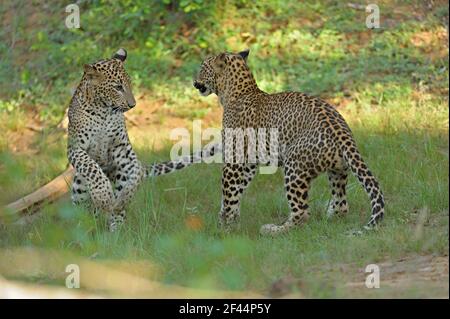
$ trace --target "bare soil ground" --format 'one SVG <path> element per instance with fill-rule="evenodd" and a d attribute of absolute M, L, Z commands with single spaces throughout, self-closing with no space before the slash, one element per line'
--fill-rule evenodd
<path fill-rule="evenodd" d="M 355 264 L 343 264 L 327 267 L 311 269 L 311 275 L 321 277 L 320 285 L 328 289 L 340 291 L 340 296 L 347 296 L 351 298 L 405 298 L 405 296 L 419 298 L 449 298 L 449 256 L 415 255 L 413 256 L 406 256 L 396 260 L 385 261 L 377 264 L 380 271 L 380 287 L 369 289 L 365 284 L 367 276 L 372 273 L 365 273 L 365 268 Z M 269 290 L 269 295 L 278 298 L 301 298 L 307 296 L 312 285 L 301 280 L 288 276 L 273 283 Z"/>

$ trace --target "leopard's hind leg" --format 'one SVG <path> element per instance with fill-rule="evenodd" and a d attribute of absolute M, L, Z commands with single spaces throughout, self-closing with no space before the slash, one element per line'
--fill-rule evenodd
<path fill-rule="evenodd" d="M 331 189 L 332 197 L 331 201 L 328 208 L 328 217 L 331 217 L 335 215 L 341 216 L 345 216 L 348 211 L 348 203 L 346 197 L 346 189 L 348 174 L 346 169 L 341 170 L 328 170 L 328 178 Z"/>

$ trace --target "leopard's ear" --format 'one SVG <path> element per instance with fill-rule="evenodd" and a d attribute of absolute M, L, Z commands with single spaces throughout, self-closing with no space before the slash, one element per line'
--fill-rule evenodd
<path fill-rule="evenodd" d="M 225 62 L 226 60 L 226 53 L 222 53 L 218 55 L 217 58 L 218 61 Z"/>
<path fill-rule="evenodd" d="M 244 60 L 246 63 L 249 53 L 249 49 L 247 49 L 238 53 Z"/>
<path fill-rule="evenodd" d="M 102 74 L 94 68 L 94 66 L 90 64 L 85 64 L 84 67 L 84 73 L 87 79 L 95 84 L 96 84 L 101 81 L 102 77 Z"/>
<path fill-rule="evenodd" d="M 222 53 L 217 56 L 216 57 L 214 61 L 214 65 L 213 65 L 216 72 L 221 72 L 224 68 L 225 70 L 226 62 L 226 53 Z"/>
<path fill-rule="evenodd" d="M 114 60 L 115 59 L 117 59 L 123 62 L 126 60 L 127 56 L 127 51 L 125 49 L 121 48 L 113 55 Z"/>

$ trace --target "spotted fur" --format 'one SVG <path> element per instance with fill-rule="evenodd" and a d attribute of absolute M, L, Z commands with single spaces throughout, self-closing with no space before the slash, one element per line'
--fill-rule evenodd
<path fill-rule="evenodd" d="M 130 143 L 125 123 L 124 112 L 134 107 L 136 103 L 132 91 L 131 81 L 124 67 L 124 62 L 127 55 L 125 49 L 120 49 L 112 58 L 85 65 L 83 76 L 70 102 L 69 109 L 68 159 L 76 171 L 72 187 L 72 199 L 75 204 L 92 204 L 95 214 L 102 212 L 107 214 L 109 230 L 113 231 L 124 221 L 126 216 L 125 209 L 144 177 L 163 175 L 181 169 L 200 160 L 202 156 L 212 156 L 216 151 L 217 144 L 212 146 L 205 150 L 203 154 L 199 152 L 178 160 L 144 166 L 138 159 Z"/>
<path fill-rule="evenodd" d="M 274 235 L 288 231 L 292 227 L 302 225 L 308 218 L 308 193 L 312 180 L 324 171 L 328 174 L 332 197 L 330 208 L 331 214 L 345 215 L 348 210 L 346 195 L 347 176 L 349 170 L 355 175 L 366 191 L 371 200 L 372 214 L 367 226 L 372 228 L 384 215 L 384 198 L 378 182 L 368 168 L 359 152 L 351 131 L 344 119 L 333 106 L 318 98 L 297 92 L 288 92 L 269 94 L 259 89 L 247 64 L 248 50 L 238 54 L 224 53 L 204 59 L 194 85 L 204 97 L 212 93 L 217 95 L 223 108 L 223 128 L 267 128 L 277 128 L 279 135 L 279 144 L 277 148 L 278 162 L 284 169 L 284 182 L 290 209 L 290 216 L 281 225 L 269 224 L 261 226 L 261 233 Z M 222 204 L 219 216 L 220 224 L 227 228 L 234 224 L 240 214 L 240 203 L 242 195 L 256 173 L 257 167 L 261 162 L 251 163 L 247 160 L 242 163 L 236 162 L 223 164 L 222 181 Z M 224 145 L 225 151 L 234 145 Z"/>

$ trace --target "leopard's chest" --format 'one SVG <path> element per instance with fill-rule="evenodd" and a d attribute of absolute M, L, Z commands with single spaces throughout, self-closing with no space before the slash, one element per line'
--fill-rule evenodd
<path fill-rule="evenodd" d="M 92 128 L 92 133 L 90 146 L 88 152 L 91 157 L 101 166 L 109 166 L 112 162 L 112 152 L 116 146 L 122 143 L 124 138 L 126 138 L 126 134 L 123 134 L 125 128 L 124 121 L 119 117 L 108 117 L 103 119 Z"/>

